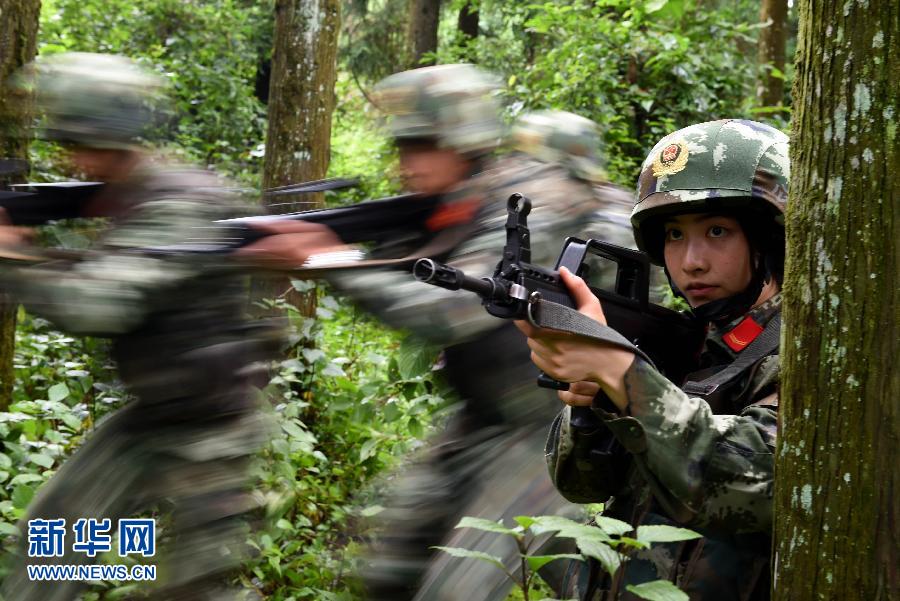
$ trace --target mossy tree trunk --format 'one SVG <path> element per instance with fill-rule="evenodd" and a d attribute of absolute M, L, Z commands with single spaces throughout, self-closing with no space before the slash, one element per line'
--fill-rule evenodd
<path fill-rule="evenodd" d="M 30 116 L 27 105 L 28 99 L 18 94 L 13 95 L 5 84 L 10 76 L 35 57 L 41 0 L 0 0 L 0 158 L 28 159 L 28 128 Z M 17 306 L 9 297 L 0 291 L 0 411 L 5 410 L 11 402 L 14 383 L 13 365 Z M 15 183 L 9 179 L 0 183 Z"/>
<path fill-rule="evenodd" d="M 329 165 L 332 115 L 335 104 L 335 90 L 337 45 L 340 26 L 340 0 L 277 0 L 275 7 L 275 27 L 268 106 L 268 124 L 263 175 L 263 189 L 324 178 Z M 270 208 L 275 212 L 285 212 L 322 207 L 324 199 L 320 193 L 295 197 L 299 204 Z M 290 300 L 304 315 L 312 315 L 315 309 L 315 294 L 293 295 Z M 276 296 L 290 288 L 283 278 L 277 278 L 278 283 L 266 288 Z M 285 203 L 285 197 L 278 197 L 277 203 Z"/>
<path fill-rule="evenodd" d="M 785 294 L 780 436 L 776 462 L 775 519 L 775 600 L 852 599 L 884 601 L 900 598 L 900 374 L 896 364 L 900 349 L 900 265 L 897 208 L 900 199 L 898 134 L 900 63 L 900 7 L 895 0 L 848 2 L 841 0 L 802 0 L 793 100 L 792 174 L 788 215 L 788 249 Z"/>
<path fill-rule="evenodd" d="M 788 0 L 763 0 L 760 13 L 760 22 L 766 26 L 760 30 L 758 42 L 758 60 L 760 67 L 760 72 L 757 93 L 758 105 L 763 106 L 778 106 L 783 104 L 784 86 L 785 59 L 788 25 L 787 21 L 788 11 Z"/>
<path fill-rule="evenodd" d="M 437 51 L 438 43 L 437 35 L 440 16 L 441 0 L 409 0 L 408 7 L 409 16 L 408 31 L 410 66 L 414 67 L 423 66 L 422 59 L 426 53 Z"/>

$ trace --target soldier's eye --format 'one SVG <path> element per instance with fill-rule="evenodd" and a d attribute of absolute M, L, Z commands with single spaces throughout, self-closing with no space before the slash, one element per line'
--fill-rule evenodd
<path fill-rule="evenodd" d="M 709 233 L 710 237 L 722 237 L 726 235 L 727 229 L 721 226 L 716 225 L 709 228 Z"/>
<path fill-rule="evenodd" d="M 666 230 L 666 241 L 675 241 L 683 239 L 683 234 L 680 230 L 673 228 Z"/>

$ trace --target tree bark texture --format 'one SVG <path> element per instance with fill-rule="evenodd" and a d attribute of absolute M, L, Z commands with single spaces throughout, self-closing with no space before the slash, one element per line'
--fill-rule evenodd
<path fill-rule="evenodd" d="M 340 27 L 340 0 L 277 0 L 275 8 L 275 28 L 268 107 L 268 124 L 263 176 L 263 189 L 325 178 L 329 164 L 332 115 L 335 104 L 335 92 L 337 44 Z M 323 193 L 302 195 L 294 206 L 270 207 L 277 213 L 321 207 L 324 202 Z M 298 308 L 305 314 L 313 314 L 315 295 L 308 295 L 305 299 L 295 298 Z M 284 203 L 286 197 L 279 197 L 275 202 Z"/>
<path fill-rule="evenodd" d="M 10 76 L 27 63 L 35 58 L 41 0 L 0 0 L 0 158 L 28 159 L 28 148 L 30 112 L 30 99 L 20 94 L 13 94 L 6 84 Z M 14 383 L 13 361 L 14 357 L 17 305 L 0 290 L 0 411 L 5 410 L 11 402 Z M 1 183 L 16 183 L 12 180 Z M 23 173 L 20 180 L 24 181 Z"/>
<path fill-rule="evenodd" d="M 438 43 L 437 35 L 439 22 L 441 0 L 409 0 L 409 13 L 410 17 L 408 27 L 410 66 L 415 67 L 422 66 L 422 58 L 427 52 L 436 52 Z"/>
<path fill-rule="evenodd" d="M 785 70 L 785 57 L 788 25 L 787 21 L 788 11 L 788 0 L 763 0 L 760 13 L 760 22 L 764 24 L 768 23 L 760 32 L 758 42 L 758 60 L 760 67 L 760 72 L 757 93 L 758 105 L 763 106 L 777 106 L 783 104 L 784 88 L 784 79 L 773 75 L 771 69 L 775 68 L 783 74 Z"/>
<path fill-rule="evenodd" d="M 477 37 L 479 32 L 479 12 L 478 7 L 474 5 L 470 0 L 460 9 L 458 16 L 458 30 L 465 38 L 473 39 Z"/>
<path fill-rule="evenodd" d="M 796 72 L 793 93 L 792 173 L 787 224 L 788 237 L 782 353 L 781 419 L 776 464 L 775 505 L 775 601 L 851 599 L 882 601 L 900 598 L 900 372 L 896 364 L 900 351 L 900 263 L 897 209 L 900 198 L 898 136 L 900 61 L 900 5 L 895 1 L 801 0 Z"/>

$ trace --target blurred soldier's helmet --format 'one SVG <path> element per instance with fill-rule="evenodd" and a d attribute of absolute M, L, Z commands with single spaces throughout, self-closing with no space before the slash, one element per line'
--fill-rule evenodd
<path fill-rule="evenodd" d="M 163 102 L 161 80 L 129 59 L 121 56 L 101 54 L 71 52 L 51 56 L 35 61 L 26 72 L 24 80 L 33 84 L 38 108 L 44 114 L 45 122 L 40 133 L 44 138 L 85 147 L 102 148 L 132 148 L 141 143 Z"/>
<path fill-rule="evenodd" d="M 602 157 L 602 141 L 596 124 L 591 120 L 566 111 L 537 111 L 524 114 L 518 118 L 511 132 L 511 141 L 513 148 L 530 155 L 543 162 L 559 164 L 568 169 L 573 176 L 591 182 L 601 182 L 607 180 Z"/>
<path fill-rule="evenodd" d="M 469 64 L 454 64 L 426 67 L 394 74 L 381 81 L 376 88 L 374 102 L 385 115 L 390 133 L 398 143 L 420 141 L 434 143 L 440 148 L 452 149 L 468 157 L 473 158 L 489 153 L 498 147 L 502 140 L 503 130 L 499 115 L 500 107 L 496 94 L 500 87 L 499 81 L 491 75 Z"/>
<path fill-rule="evenodd" d="M 781 283 L 784 264 L 784 214 L 788 198 L 789 164 L 788 137 L 780 131 L 762 123 L 746 120 L 719 120 L 690 126 L 666 136 L 653 148 L 643 164 L 638 184 L 636 204 L 632 212 L 632 222 L 637 248 L 647 252 L 653 262 L 664 266 L 664 222 L 667 217 L 687 213 L 710 213 L 732 216 L 739 221 L 749 244 L 753 266 L 752 278 L 746 289 L 734 296 L 714 301 L 693 309 L 694 314 L 705 320 L 724 320 L 747 311 L 757 299 L 765 282 L 771 278 Z"/>

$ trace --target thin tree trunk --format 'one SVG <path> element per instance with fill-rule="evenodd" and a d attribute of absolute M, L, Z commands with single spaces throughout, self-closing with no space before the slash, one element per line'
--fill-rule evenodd
<path fill-rule="evenodd" d="M 458 29 L 463 36 L 470 39 L 476 38 L 479 33 L 479 11 L 477 7 L 472 4 L 471 0 L 469 0 L 461 8 L 458 15 Z"/>
<path fill-rule="evenodd" d="M 409 12 L 410 18 L 408 28 L 408 32 L 410 59 L 410 66 L 415 67 L 423 65 L 422 60 L 424 54 L 437 51 L 438 41 L 437 36 L 439 21 L 441 0 L 409 0 Z"/>
<path fill-rule="evenodd" d="M 775 489 L 775 601 L 850 599 L 881 601 L 900 598 L 900 370 L 895 366 L 900 350 L 900 240 L 896 210 L 900 197 L 900 188 L 895 171 L 900 162 L 897 119 L 900 112 L 896 83 L 900 80 L 900 7 L 895 0 L 872 0 L 866 4 L 832 0 L 801 0 L 793 112 L 792 173 L 788 219 L 788 250 L 785 289 L 781 415 Z"/>
<path fill-rule="evenodd" d="M 335 105 L 335 91 L 337 44 L 340 26 L 340 0 L 278 0 L 275 7 L 275 30 L 268 102 L 268 125 L 262 187 L 267 188 L 324 178 L 329 164 L 332 113 Z M 281 212 L 321 207 L 324 199 L 322 193 L 303 195 L 295 207 L 279 207 Z M 293 296 L 292 301 L 304 315 L 312 315 L 315 309 L 315 294 Z M 278 278 L 275 288 L 266 287 L 276 295 L 289 289 L 283 278 Z"/>
<path fill-rule="evenodd" d="M 773 74 L 773 68 L 783 74 L 785 70 L 785 57 L 787 37 L 788 0 L 763 0 L 760 13 L 760 23 L 767 24 L 760 32 L 758 42 L 758 60 L 760 67 L 760 72 L 757 93 L 758 105 L 763 106 L 778 106 L 783 104 L 784 88 L 784 78 Z"/>
<path fill-rule="evenodd" d="M 19 94 L 13 94 L 5 84 L 11 75 L 35 57 L 41 0 L 0 0 L 0 158 L 28 159 L 29 99 Z M 0 411 L 5 410 L 11 402 L 14 383 L 13 359 L 14 355 L 17 306 L 9 297 L 0 291 Z"/>

